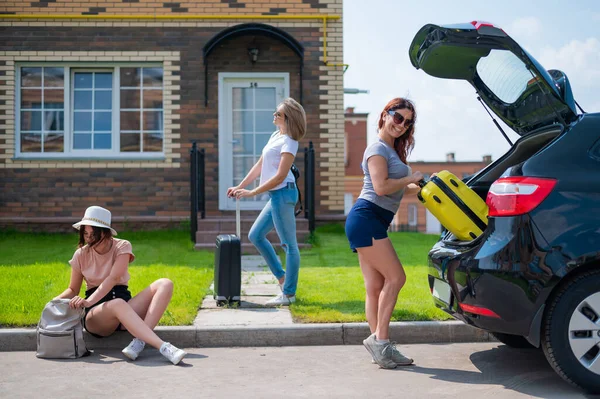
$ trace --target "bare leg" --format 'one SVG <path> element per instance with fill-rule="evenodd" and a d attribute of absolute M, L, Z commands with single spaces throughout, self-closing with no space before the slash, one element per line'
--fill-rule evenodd
<path fill-rule="evenodd" d="M 86 318 L 86 327 L 89 331 L 102 336 L 107 336 L 113 333 L 120 323 L 135 337 L 142 340 L 159 350 L 163 342 L 145 322 L 140 317 L 129 304 L 122 299 L 118 298 L 101 304 L 92 309 L 88 314 Z"/>
<path fill-rule="evenodd" d="M 372 334 L 376 331 L 378 322 L 378 311 L 380 294 L 384 284 L 384 276 L 371 266 L 370 266 L 364 256 L 359 252 L 358 254 L 361 270 L 363 274 L 366 292 L 365 307 L 365 314 Z"/>
<path fill-rule="evenodd" d="M 166 278 L 162 278 L 153 282 L 152 284 L 132 298 L 128 303 L 144 322 L 148 326 L 152 329 L 156 326 L 163 315 L 171 299 L 173 292 L 173 285 L 172 281 Z"/>
<path fill-rule="evenodd" d="M 397 301 L 397 297 L 406 280 L 405 273 L 389 238 L 378 240 L 373 240 L 373 245 L 369 247 L 358 248 L 357 250 L 366 263 L 371 266 L 384 277 L 384 283 L 379 298 L 377 320 L 376 337 L 380 340 L 389 339 L 389 324 L 393 310 Z"/>

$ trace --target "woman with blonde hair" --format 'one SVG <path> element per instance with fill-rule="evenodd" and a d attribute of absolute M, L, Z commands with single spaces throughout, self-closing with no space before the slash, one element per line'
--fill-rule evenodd
<path fill-rule="evenodd" d="M 266 303 L 270 306 L 289 305 L 295 301 L 300 261 L 300 257 L 296 234 L 295 206 L 299 198 L 294 176 L 290 169 L 294 161 L 298 148 L 298 141 L 304 137 L 306 130 L 306 116 L 303 107 L 292 98 L 287 98 L 279 105 L 274 113 L 273 123 L 278 129 L 272 135 L 262 151 L 262 155 L 238 186 L 227 189 L 227 196 L 239 198 L 251 197 L 267 192 L 270 198 L 251 228 L 248 237 L 266 261 L 271 271 L 278 280 L 282 293 Z M 265 236 L 275 227 L 286 255 L 286 270 L 284 271 L 272 245 Z M 244 188 L 260 176 L 260 185 L 251 191 Z"/>

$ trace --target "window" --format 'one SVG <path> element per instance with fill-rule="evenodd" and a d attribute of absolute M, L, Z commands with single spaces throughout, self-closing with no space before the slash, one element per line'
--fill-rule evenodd
<path fill-rule="evenodd" d="M 163 155 L 164 130 L 163 113 L 163 67 L 149 66 L 140 67 L 120 66 L 94 68 L 70 66 L 23 66 L 19 68 L 18 90 L 17 156 L 27 157 L 126 158 L 150 158 Z"/>
<path fill-rule="evenodd" d="M 408 204 L 408 225 L 411 226 L 417 226 L 417 205 L 413 204 Z"/>

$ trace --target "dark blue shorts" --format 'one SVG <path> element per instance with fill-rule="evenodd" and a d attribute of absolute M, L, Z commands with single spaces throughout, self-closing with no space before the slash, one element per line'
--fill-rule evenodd
<path fill-rule="evenodd" d="M 345 227 L 346 234 L 351 248 L 355 253 L 357 248 L 372 246 L 372 239 L 383 239 L 388 237 L 387 231 L 394 216 L 394 213 L 379 206 L 365 199 L 359 198 L 347 216 Z"/>

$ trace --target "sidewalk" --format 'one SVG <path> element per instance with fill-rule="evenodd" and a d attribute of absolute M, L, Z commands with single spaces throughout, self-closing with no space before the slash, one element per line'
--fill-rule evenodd
<path fill-rule="evenodd" d="M 212 295 L 205 297 L 192 326 L 170 327 L 157 327 L 156 332 L 162 339 L 180 347 L 300 346 L 307 345 L 359 345 L 370 333 L 368 323 L 295 324 L 288 307 L 268 308 L 263 305 L 266 301 L 280 292 L 276 281 L 260 256 L 242 256 L 242 305 L 237 309 L 217 307 Z M 496 341 L 490 334 L 457 321 L 433 322 L 393 322 L 390 327 L 390 338 L 401 344 L 447 343 Z M 36 351 L 36 329 L 0 329 L 0 351 Z M 128 345 L 132 338 L 128 332 L 117 332 L 108 339 L 97 339 L 86 333 L 85 340 L 90 349 L 119 349 Z"/>

